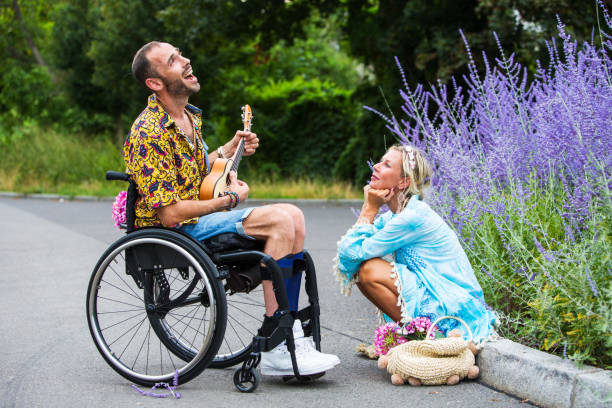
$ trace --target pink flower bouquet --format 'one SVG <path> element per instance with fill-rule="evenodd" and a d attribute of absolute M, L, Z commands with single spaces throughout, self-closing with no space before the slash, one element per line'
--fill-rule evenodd
<path fill-rule="evenodd" d="M 409 323 L 405 325 L 401 331 L 402 335 L 409 340 L 421 340 L 426 339 L 427 333 L 431 326 L 431 321 L 426 317 L 419 317 L 412 319 Z M 440 330 L 436 327 L 435 327 L 430 335 L 429 339 L 435 338 L 435 332 Z"/>
<path fill-rule="evenodd" d="M 399 334 L 400 328 L 396 323 L 390 322 L 377 328 L 375 332 L 374 344 L 377 355 L 386 355 L 391 348 L 403 343 L 407 342 L 406 338 Z"/>
<path fill-rule="evenodd" d="M 375 332 L 374 346 L 378 356 L 386 355 L 390 349 L 400 344 L 413 340 L 422 340 L 426 338 L 427 332 L 431 326 L 431 321 L 426 317 L 418 317 L 413 319 L 407 324 L 401 327 L 396 323 L 387 323 L 377 328 Z M 435 326 L 429 338 L 431 339 L 435 338 L 435 332 L 440 330 Z"/>
<path fill-rule="evenodd" d="M 112 215 L 116 226 L 119 230 L 121 228 L 121 224 L 126 224 L 126 203 L 127 191 L 122 191 L 115 197 L 115 201 L 112 206 Z"/>

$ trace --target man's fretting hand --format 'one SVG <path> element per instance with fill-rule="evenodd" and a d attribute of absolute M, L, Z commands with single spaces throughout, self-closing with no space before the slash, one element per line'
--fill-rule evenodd
<path fill-rule="evenodd" d="M 249 190 L 249 186 L 245 182 L 238 179 L 236 172 L 232 171 L 229 173 L 230 181 L 230 190 L 235 192 L 238 194 L 240 202 L 244 202 L 248 197 Z"/>
<path fill-rule="evenodd" d="M 256 134 L 251 132 L 243 131 L 237 131 L 235 135 L 227 144 L 223 146 L 223 152 L 226 157 L 232 157 L 235 153 L 239 143 L 244 136 L 245 144 L 245 148 L 243 154 L 244 156 L 248 156 L 254 154 L 256 150 L 259 146 L 259 140 Z"/>

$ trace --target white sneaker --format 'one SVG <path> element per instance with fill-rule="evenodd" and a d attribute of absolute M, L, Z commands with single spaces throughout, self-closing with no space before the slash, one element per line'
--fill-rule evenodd
<path fill-rule="evenodd" d="M 300 375 L 311 375 L 323 373 L 340 363 L 339 358 L 334 355 L 322 353 L 317 351 L 311 338 L 305 338 L 302 328 L 300 320 L 296 319 L 293 328 L 296 350 L 296 359 L 298 368 Z M 262 375 L 287 376 L 294 376 L 292 363 L 290 354 L 284 341 L 269 352 L 261 352 L 261 358 L 260 369 Z"/>

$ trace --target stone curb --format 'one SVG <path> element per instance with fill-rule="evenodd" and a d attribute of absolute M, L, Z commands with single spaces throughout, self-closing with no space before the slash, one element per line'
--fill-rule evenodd
<path fill-rule="evenodd" d="M 550 354 L 530 348 L 506 339 L 502 339 L 487 343 L 477 356 L 477 364 L 480 369 L 479 382 L 496 389 L 529 401 L 543 407 L 575 408 L 584 407 L 592 408 L 605 407 L 612 407 L 612 372 L 589 366 L 578 367 L 572 362 Z"/>
<path fill-rule="evenodd" d="M 246 205 L 255 206 L 278 203 L 292 203 L 298 205 L 320 205 L 343 206 L 360 206 L 364 200 L 342 199 L 263 199 L 255 198 L 247 200 Z M 40 193 L 32 194 L 0 191 L 0 198 L 23 198 L 47 200 L 83 201 L 106 201 L 113 202 L 115 197 L 102 197 L 81 195 L 73 196 L 54 194 L 44 194 Z"/>
<path fill-rule="evenodd" d="M 114 201 L 114 197 L 105 197 L 91 196 L 81 195 L 73 196 L 54 194 L 46 194 L 38 193 L 34 194 L 9 192 L 0 191 L 0 198 L 24 198 L 42 200 L 49 200 L 80 201 Z"/>

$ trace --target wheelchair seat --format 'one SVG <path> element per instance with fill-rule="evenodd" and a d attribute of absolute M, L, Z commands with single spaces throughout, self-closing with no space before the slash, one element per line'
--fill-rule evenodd
<path fill-rule="evenodd" d="M 210 254 L 215 253 L 239 250 L 259 250 L 263 249 L 264 242 L 247 238 L 237 233 L 227 232 L 212 237 L 202 241 L 203 246 Z"/>

